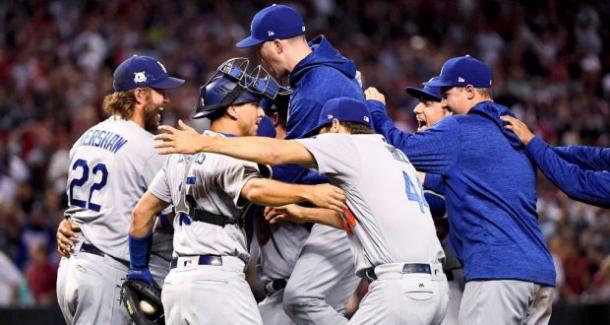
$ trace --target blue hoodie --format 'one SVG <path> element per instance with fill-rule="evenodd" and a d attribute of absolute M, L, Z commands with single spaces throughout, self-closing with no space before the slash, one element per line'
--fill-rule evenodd
<path fill-rule="evenodd" d="M 338 97 L 349 97 L 365 101 L 363 92 L 355 78 L 356 72 L 356 66 L 352 61 L 342 56 L 327 40 L 324 36 L 319 36 L 309 42 L 312 52 L 297 64 L 291 73 L 289 79 L 290 86 L 294 90 L 289 103 L 286 139 L 295 139 L 302 138 L 305 133 L 316 126 L 322 107 L 328 100 Z"/>
<path fill-rule="evenodd" d="M 286 126 L 287 132 L 286 139 L 294 139 L 303 138 L 305 133 L 316 126 L 323 106 L 328 100 L 338 97 L 349 97 L 365 101 L 363 91 L 355 78 L 356 72 L 356 66 L 352 61 L 342 56 L 322 34 L 309 42 L 312 52 L 298 63 L 289 76 L 289 82 L 293 92 L 290 99 L 288 111 L 288 117 Z M 311 184 L 327 182 L 326 178 L 310 172 L 299 166 L 294 165 L 290 167 L 280 166 L 274 167 L 274 178 L 284 181 Z"/>
<path fill-rule="evenodd" d="M 553 261 L 539 227 L 536 211 L 536 170 L 513 133 L 505 130 L 499 117 L 510 113 L 506 107 L 489 101 L 480 103 L 472 108 L 467 115 L 456 115 L 445 118 L 433 127 L 423 132 L 408 134 L 397 129 L 387 116 L 384 105 L 377 101 L 368 101 L 376 130 L 384 135 L 390 143 L 404 151 L 415 168 L 428 173 L 439 174 L 443 181 L 450 226 L 449 240 L 451 247 L 463 264 L 466 281 L 479 280 L 516 280 L 529 281 L 550 286 L 555 286 L 555 273 Z"/>
<path fill-rule="evenodd" d="M 552 148 L 538 137 L 534 137 L 528 144 L 526 148 L 528 154 L 536 163 L 546 177 L 571 198 L 605 208 L 610 208 L 610 148 L 598 148 L 582 146 L 576 146 Z"/>

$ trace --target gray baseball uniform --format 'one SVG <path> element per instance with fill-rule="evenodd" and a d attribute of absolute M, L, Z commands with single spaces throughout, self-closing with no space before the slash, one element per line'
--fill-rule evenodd
<path fill-rule="evenodd" d="M 245 280 L 244 270 L 249 258 L 245 232 L 239 221 L 249 203 L 240 197 L 242 187 L 252 178 L 261 177 L 257 164 L 220 155 L 201 153 L 193 156 L 171 155 L 155 177 L 149 189 L 152 194 L 163 201 L 174 204 L 177 215 L 174 220 L 174 259 L 171 270 L 166 279 L 162 293 L 162 299 L 167 324 L 262 324 L 262 320 L 250 288 Z M 194 220 L 188 215 L 194 215 L 194 208 L 206 214 L 226 217 L 226 219 L 237 221 L 223 226 Z M 210 131 L 205 131 L 207 135 L 215 134 Z M 201 261 L 214 259 L 211 263 Z"/>
<path fill-rule="evenodd" d="M 257 272 L 265 286 L 266 298 L 259 303 L 259 308 L 264 324 L 269 325 L 279 325 L 294 324 L 287 314 L 283 311 L 283 298 L 285 285 L 291 274 L 305 241 L 310 234 L 303 225 L 299 225 L 287 222 L 275 225 L 271 225 L 261 217 L 255 224 L 255 232 L 258 245 L 260 248 L 260 258 L 257 267 Z"/>
<path fill-rule="evenodd" d="M 345 320 L 343 315 L 349 298 L 354 292 L 359 282 L 355 272 L 354 258 L 350 246 L 350 242 L 344 231 L 320 224 L 314 224 L 295 265 L 284 291 L 283 300 L 284 309 L 294 322 L 298 324 L 337 324 Z"/>
<path fill-rule="evenodd" d="M 464 289 L 464 284 L 465 284 L 462 265 L 449 246 L 448 239 L 446 238 L 441 241 L 441 243 L 446 256 L 443 268 L 448 280 L 449 288 L 449 300 L 446 313 L 441 325 L 458 325 L 458 315 Z M 443 202 L 445 200 L 443 195 L 430 190 L 425 190 L 424 192 L 429 195 L 433 195 L 441 198 Z M 445 213 L 442 221 L 447 221 L 447 213 Z"/>
<path fill-rule="evenodd" d="M 304 226 L 286 222 L 278 225 L 259 224 L 256 231 L 261 253 L 261 260 L 259 266 L 259 273 L 265 286 L 267 297 L 258 304 L 264 324 L 274 325 L 295 324 L 283 308 L 293 308 L 290 315 L 297 316 L 297 323 L 333 324 L 344 319 L 341 315 L 345 309 L 348 299 L 354 291 L 357 281 L 349 241 L 344 233 L 333 228 L 321 225 L 314 225 L 311 236 Z M 312 308 L 312 304 L 303 309 L 303 304 L 309 304 L 313 302 L 325 302 Z M 328 258 L 321 259 L 319 253 L 322 248 Z M 287 291 L 280 285 L 286 285 Z"/>
<path fill-rule="evenodd" d="M 404 154 L 384 141 L 381 135 L 322 134 L 314 138 L 298 140 L 311 152 L 317 163 L 317 170 L 330 178 L 331 182 L 345 190 L 347 204 L 352 213 L 347 213 L 345 219 L 349 230 L 358 274 L 367 274 L 372 280 L 368 293 L 361 302 L 359 309 L 350 321 L 350 324 L 364 324 L 379 323 L 440 324 L 445 313 L 448 297 L 448 286 L 440 261 L 444 256 L 428 207 L 414 169 Z"/>
<path fill-rule="evenodd" d="M 468 281 L 465 285 L 465 289 L 459 311 L 459 324 L 500 324 L 505 325 L 516 324 L 531 325 L 548 324 L 551 316 L 551 312 L 554 295 L 554 288 L 530 282 L 515 280 L 496 280 L 494 281 Z M 482 305 L 493 309 L 482 315 L 479 311 Z"/>
<path fill-rule="evenodd" d="M 87 130 L 74 145 L 70 152 L 70 167 L 67 190 L 69 205 L 66 215 L 81 228 L 82 234 L 76 241 L 74 251 L 70 258 L 62 258 L 58 272 L 57 289 L 58 301 L 67 323 L 98 324 L 126 324 L 130 322 L 126 310 L 120 303 L 120 287 L 127 273 L 129 262 L 127 241 L 131 212 L 140 197 L 165 159 L 154 150 L 152 135 L 134 122 L 113 116 Z M 154 256 L 151 260 L 151 269 L 157 282 L 161 284 L 169 269 L 169 255 L 172 251 L 171 242 L 166 239 L 172 235 L 159 233 L 154 236 Z"/>

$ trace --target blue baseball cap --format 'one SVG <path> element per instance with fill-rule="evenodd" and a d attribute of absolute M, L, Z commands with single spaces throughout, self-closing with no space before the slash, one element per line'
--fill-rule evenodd
<path fill-rule="evenodd" d="M 428 85 L 428 83 L 437 81 L 440 77 L 436 76 L 432 78 L 426 83 L 423 83 L 424 88 L 409 87 L 404 90 L 411 96 L 418 99 L 422 98 L 428 98 L 438 102 L 442 100 L 441 92 L 441 88 Z"/>
<path fill-rule="evenodd" d="M 347 97 L 337 97 L 339 98 L 334 98 L 326 102 L 323 107 L 316 126 L 305 133 L 304 137 L 308 137 L 317 134 L 321 128 L 330 124 L 333 119 L 337 119 L 341 122 L 350 122 L 359 123 L 374 128 L 371 124 L 371 116 L 365 102 L 363 101 Z"/>
<path fill-rule="evenodd" d="M 125 91 L 140 87 L 148 87 L 156 89 L 169 89 L 176 88 L 184 84 L 185 80 L 169 76 L 166 69 L 160 61 L 155 58 L 148 56 L 144 56 L 134 55 L 121 63 L 115 70 L 113 74 L 113 87 L 114 91 Z"/>
<path fill-rule="evenodd" d="M 297 11 L 290 7 L 285 5 L 278 5 L 274 4 L 261 10 L 253 17 L 251 24 L 251 35 L 237 43 L 235 47 L 244 48 L 256 46 L 270 40 L 291 38 L 305 33 L 305 26 L 302 17 Z"/>
<path fill-rule="evenodd" d="M 425 83 L 426 86 L 439 87 L 464 87 L 468 85 L 471 85 L 477 88 L 490 88 L 492 83 L 490 68 L 484 63 L 469 55 L 464 56 L 455 57 L 448 60 L 444 63 L 439 76 L 437 80 Z"/>

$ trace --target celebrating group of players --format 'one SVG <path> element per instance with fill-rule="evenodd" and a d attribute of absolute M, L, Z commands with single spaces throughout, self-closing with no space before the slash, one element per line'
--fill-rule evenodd
<path fill-rule="evenodd" d="M 550 318 L 555 278 L 554 264 L 536 220 L 536 163 L 551 180 L 575 198 L 603 206 L 610 205 L 609 151 L 585 147 L 551 148 L 536 137 L 503 106 L 493 102 L 491 95 L 491 71 L 484 63 L 467 55 L 446 60 L 438 76 L 406 92 L 420 100 L 414 111 L 421 127 L 414 134 L 398 130 L 386 114 L 384 95 L 372 87 L 363 92 L 354 62 L 342 56 L 322 35 L 308 42 L 302 17 L 289 6 L 273 5 L 258 12 L 252 20 L 250 36 L 236 44 L 241 48 L 257 47 L 261 66 L 239 57 L 225 61 L 201 89 L 194 118 L 209 118 L 211 127 L 201 134 L 179 121 L 178 128 L 159 126 L 161 112 L 169 102 L 168 90 L 182 85 L 185 81 L 170 76 L 161 62 L 149 56 L 133 56 L 119 65 L 113 75 L 113 92 L 104 99 L 104 109 L 111 117 L 86 131 L 71 148 L 68 187 L 69 208 L 58 232 L 58 249 L 62 255 L 57 284 L 58 301 L 67 323 L 74 324 L 325 324 L 547 324 Z M 264 287 L 265 298 L 257 305 L 245 275 L 249 265 L 257 264 L 257 277 Z M 361 280 L 369 288 L 349 320 L 344 311 Z M 450 226 L 444 252 L 434 224 L 447 221 Z M 289 86 L 281 86 L 274 77 L 289 80 Z"/>

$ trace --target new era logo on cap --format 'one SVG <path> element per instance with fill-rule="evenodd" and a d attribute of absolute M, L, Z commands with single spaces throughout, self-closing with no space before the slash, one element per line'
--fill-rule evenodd
<path fill-rule="evenodd" d="M 460 78 L 459 76 L 457 81 L 461 83 L 464 83 L 465 81 L 465 79 L 461 77 Z"/>

